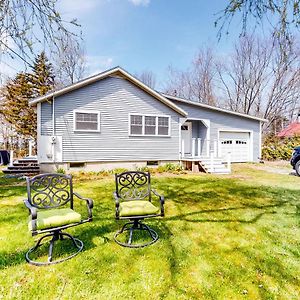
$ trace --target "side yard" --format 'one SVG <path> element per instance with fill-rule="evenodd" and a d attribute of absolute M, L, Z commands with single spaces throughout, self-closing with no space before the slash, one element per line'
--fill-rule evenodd
<path fill-rule="evenodd" d="M 255 164 L 233 165 L 233 173 L 228 176 L 218 176 L 203 174 L 157 174 L 153 176 L 153 186 L 166 197 L 166 217 L 162 219 L 155 219 L 145 221 L 159 233 L 160 239 L 156 244 L 139 250 L 120 247 L 113 240 L 114 232 L 123 224 L 114 220 L 114 204 L 112 198 L 114 183 L 112 176 L 84 176 L 75 178 L 75 190 L 94 200 L 94 222 L 69 230 L 86 244 L 84 251 L 74 258 L 64 263 L 47 267 L 35 267 L 25 263 L 24 254 L 34 242 L 27 229 L 27 212 L 22 202 L 25 196 L 25 188 L 24 181 L 0 178 L 0 299 L 81 299 L 85 297 L 91 299 L 300 299 L 300 178 L 278 172 L 270 172 L 266 166 Z"/>

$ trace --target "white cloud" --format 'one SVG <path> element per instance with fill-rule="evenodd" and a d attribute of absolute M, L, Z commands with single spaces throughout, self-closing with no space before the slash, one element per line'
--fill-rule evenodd
<path fill-rule="evenodd" d="M 93 75 L 101 72 L 112 67 L 113 62 L 113 58 L 112 57 L 102 56 L 87 56 L 86 58 L 86 62 L 89 75 Z"/>
<path fill-rule="evenodd" d="M 148 6 L 150 2 L 150 0 L 127 0 L 130 2 L 134 5 L 137 6 Z"/>

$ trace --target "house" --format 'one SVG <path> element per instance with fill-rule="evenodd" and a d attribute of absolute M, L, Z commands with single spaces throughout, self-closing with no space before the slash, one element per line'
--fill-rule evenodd
<path fill-rule="evenodd" d="M 290 138 L 298 135 L 299 137 L 300 135 L 300 114 L 299 112 L 297 120 L 294 122 L 293 122 L 290 124 L 280 132 L 277 135 L 278 137 L 283 138 Z"/>
<path fill-rule="evenodd" d="M 267 120 L 259 118 L 159 93 L 147 86 L 120 67 L 116 67 L 30 101 L 30 104 L 36 106 L 38 123 L 37 134 L 37 143 L 38 159 L 42 171 L 54 171 L 58 167 L 66 169 L 83 167 L 88 170 L 112 169 L 118 167 L 128 168 L 159 164 L 169 162 L 195 162 L 205 164 L 205 160 L 209 159 L 210 164 L 227 160 L 230 152 L 231 162 L 242 162 L 257 161 L 261 155 L 261 124 Z"/>

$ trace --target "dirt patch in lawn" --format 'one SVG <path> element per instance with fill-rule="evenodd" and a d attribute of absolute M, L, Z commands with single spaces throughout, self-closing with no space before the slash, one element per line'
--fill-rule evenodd
<path fill-rule="evenodd" d="M 270 173 L 288 175 L 295 175 L 295 173 L 291 166 L 290 167 L 289 161 L 275 161 L 273 162 L 265 162 L 261 164 L 257 164 L 253 165 L 252 166 L 253 169 L 265 171 Z"/>

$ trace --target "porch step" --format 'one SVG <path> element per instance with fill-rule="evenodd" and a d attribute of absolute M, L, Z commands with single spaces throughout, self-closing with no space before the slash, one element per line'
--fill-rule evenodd
<path fill-rule="evenodd" d="M 181 160 L 186 162 L 187 168 L 191 168 L 194 172 L 203 171 L 207 173 L 222 174 L 229 174 L 232 172 L 227 168 L 227 164 L 223 164 L 223 159 L 219 157 L 217 158 L 213 158 L 213 160 L 212 161 L 210 157 L 186 157 Z"/>
<path fill-rule="evenodd" d="M 38 174 L 39 172 L 39 170 L 34 170 L 22 169 L 24 170 L 16 169 L 11 170 L 5 169 L 1 171 L 5 174 L 11 174 L 26 175 L 31 174 L 29 175 Z"/>
<path fill-rule="evenodd" d="M 14 161 L 13 166 L 23 167 L 24 166 L 30 166 L 35 167 L 33 166 L 38 166 L 38 163 L 36 162 L 25 163 L 21 163 L 17 161 L 18 162 L 15 162 Z"/>
<path fill-rule="evenodd" d="M 7 170 L 31 170 L 35 171 L 38 170 L 39 172 L 39 166 L 18 166 L 12 165 L 14 166 L 7 166 Z"/>
<path fill-rule="evenodd" d="M 199 160 L 200 161 L 204 163 L 210 163 L 211 161 L 212 160 L 208 157 L 203 158 L 201 157 L 200 157 Z M 222 164 L 223 160 L 224 159 L 218 158 L 214 158 L 213 161 L 214 163 L 218 163 Z"/>
<path fill-rule="evenodd" d="M 24 164 L 29 163 L 37 163 L 37 159 L 33 158 L 27 158 L 29 159 L 25 158 L 22 158 L 24 159 L 20 159 L 19 158 L 18 163 L 26 163 Z"/>
<path fill-rule="evenodd" d="M 222 174 L 230 174 L 230 172 L 227 168 L 223 167 L 225 168 L 217 168 L 209 169 L 211 168 L 207 169 L 208 174 L 209 173 Z"/>
<path fill-rule="evenodd" d="M 33 157 L 29 157 L 27 158 L 20 159 L 17 161 L 13 162 L 13 166 L 8 165 L 7 168 L 2 170 L 4 174 L 20 176 L 25 175 L 35 175 L 40 173 L 40 167 L 39 167 L 37 159 Z"/>

